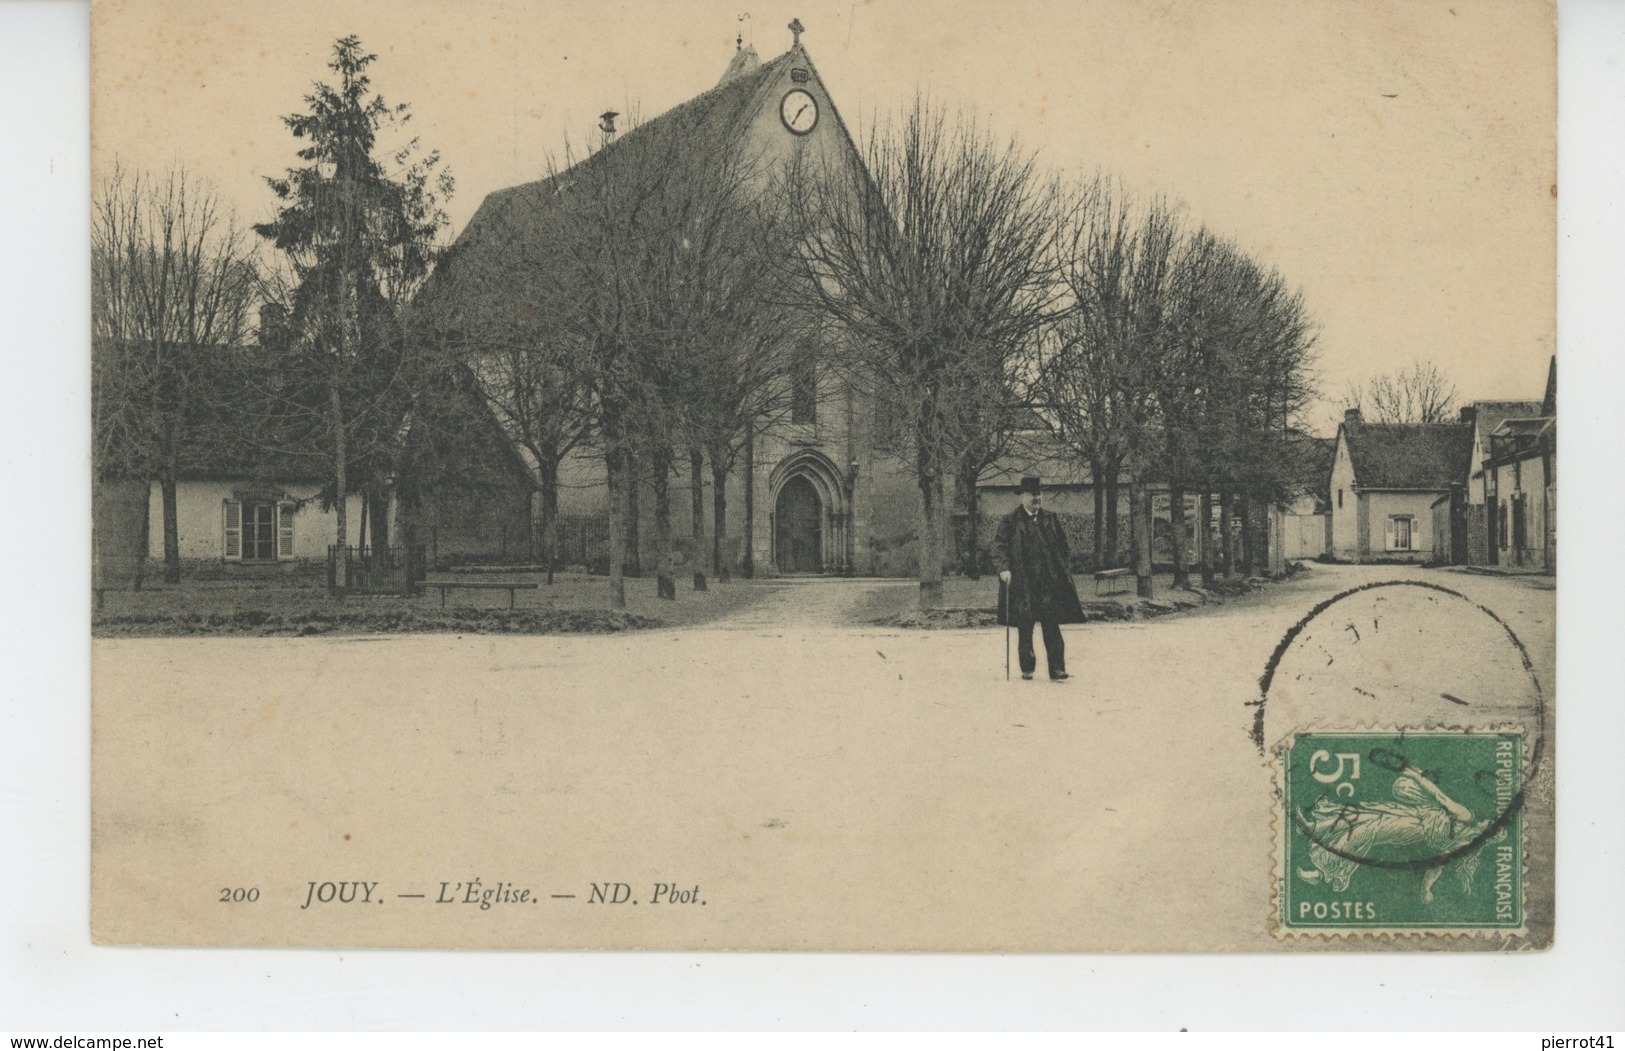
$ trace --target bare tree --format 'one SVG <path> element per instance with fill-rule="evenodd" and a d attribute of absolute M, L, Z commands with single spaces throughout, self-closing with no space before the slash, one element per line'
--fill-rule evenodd
<path fill-rule="evenodd" d="M 1396 424 L 1449 422 L 1455 417 L 1459 394 L 1456 387 L 1434 363 L 1414 359 L 1410 365 L 1394 373 L 1374 376 L 1363 385 L 1351 383 L 1345 389 L 1343 403 L 1344 409 L 1359 409 L 1369 422 Z"/>
<path fill-rule="evenodd" d="M 695 449 L 711 455 L 713 471 L 725 474 L 766 404 L 775 355 L 757 352 L 785 334 L 758 318 L 764 278 L 751 160 L 727 142 L 716 149 L 695 149 L 694 134 L 706 113 L 680 108 L 578 159 L 568 153 L 546 178 L 487 203 L 445 266 L 445 285 L 432 298 L 457 302 L 453 324 L 484 355 L 501 348 L 487 375 L 502 378 L 503 398 L 549 443 L 536 443 L 542 459 L 556 461 L 572 441 L 594 443 L 604 459 L 609 501 L 610 579 L 613 605 L 624 607 L 629 499 L 643 485 L 653 489 L 658 591 L 675 599 L 671 481 L 680 455 L 687 454 L 692 479 Z M 717 519 L 724 521 L 723 485 L 717 485 Z"/>
<path fill-rule="evenodd" d="M 211 377 L 223 358 L 245 340 L 257 291 L 257 273 L 250 246 L 209 186 L 179 167 L 160 178 L 116 167 L 98 187 L 92 226 L 92 314 L 96 477 L 135 476 L 159 481 L 162 494 L 164 577 L 170 584 L 180 580 L 177 502 L 177 477 L 209 448 Z"/>
<path fill-rule="evenodd" d="M 1116 184 L 1098 178 L 1082 194 L 1064 273 L 1072 300 L 1047 344 L 1043 386 L 1064 435 L 1096 477 L 1097 517 L 1103 471 L 1109 482 L 1119 468 L 1127 468 L 1139 594 L 1151 594 L 1152 517 L 1147 483 L 1156 476 L 1169 482 L 1170 531 L 1176 587 L 1187 584 L 1184 496 L 1191 486 L 1200 494 L 1199 552 L 1205 581 L 1212 583 L 1211 553 L 1206 535 L 1211 493 L 1219 491 L 1227 575 L 1231 561 L 1228 524 L 1234 496 L 1240 499 L 1244 524 L 1252 520 L 1247 508 L 1262 508 L 1286 484 L 1280 445 L 1313 392 L 1309 371 L 1315 333 L 1300 296 L 1281 279 L 1205 228 L 1186 235 L 1160 202 L 1137 208 Z M 1251 551 L 1251 532 L 1244 526 L 1245 549 Z"/>
<path fill-rule="evenodd" d="M 712 534 L 708 560 L 695 567 L 695 589 L 706 588 L 705 563 L 719 580 L 728 581 L 727 539 L 728 477 L 756 435 L 777 425 L 788 412 L 793 394 L 790 378 L 799 350 L 817 339 L 816 323 L 779 293 L 780 271 L 772 263 L 793 251 L 789 228 L 765 204 L 741 201 L 737 218 L 726 240 L 729 251 L 701 253 L 706 260 L 687 287 L 714 301 L 709 305 L 690 305 L 693 321 L 687 367 L 682 375 L 683 432 L 689 444 L 693 536 L 698 560 L 704 540 L 702 466 L 708 460 L 712 483 Z"/>
<path fill-rule="evenodd" d="M 1160 424 L 1158 393 L 1169 364 L 1170 275 L 1182 234 L 1173 213 L 1159 200 L 1141 208 L 1114 182 L 1098 175 L 1080 194 L 1062 257 L 1062 277 L 1068 293 L 1068 306 L 1048 343 L 1043 382 L 1047 400 L 1066 438 L 1090 468 L 1097 495 L 1097 551 L 1101 534 L 1099 519 L 1104 512 L 1108 529 L 1115 530 L 1115 494 L 1102 509 L 1098 499 L 1103 487 L 1113 495 L 1119 472 L 1127 470 L 1130 486 L 1130 520 L 1134 533 L 1135 567 L 1139 594 L 1149 597 L 1151 589 L 1150 506 L 1146 482 L 1156 460 L 1157 429 Z"/>
<path fill-rule="evenodd" d="M 986 439 L 992 417 L 1003 411 L 1009 385 L 1008 364 L 1044 323 L 1052 293 L 1055 187 L 1014 144 L 1000 145 L 967 120 L 952 125 L 918 98 L 898 123 L 871 135 L 861 162 L 821 171 L 795 169 L 787 199 L 794 202 L 801 235 L 799 259 L 810 306 L 836 321 L 842 330 L 834 360 L 849 383 L 901 422 L 920 499 L 920 605 L 940 606 L 947 544 L 948 487 L 968 450 Z"/>
<path fill-rule="evenodd" d="M 586 357 L 575 342 L 552 326 L 553 312 L 546 308 L 547 290 L 536 288 L 517 261 L 523 258 L 528 224 L 507 222 L 504 206 L 482 211 L 442 261 L 432 281 L 418 301 L 416 313 L 435 342 L 449 352 L 452 363 L 467 370 L 504 433 L 527 454 L 538 498 L 531 542 L 547 564 L 548 582 L 552 584 L 558 549 L 558 503 L 561 465 L 571 453 L 590 440 L 594 420 Z M 507 206 L 534 209 L 547 203 L 540 191 L 529 190 Z"/>

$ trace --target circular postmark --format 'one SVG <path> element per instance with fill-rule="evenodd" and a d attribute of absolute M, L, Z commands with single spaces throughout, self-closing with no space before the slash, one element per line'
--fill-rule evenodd
<path fill-rule="evenodd" d="M 1544 760 L 1547 704 L 1527 648 L 1503 617 L 1459 592 L 1430 582 L 1384 580 L 1349 589 L 1315 606 L 1288 631 L 1274 650 L 1260 680 L 1252 738 L 1261 751 L 1275 750 L 1281 761 L 1277 795 L 1283 807 L 1288 926 L 1295 906 L 1306 920 L 1376 914 L 1398 926 L 1492 925 L 1497 917 L 1511 916 L 1504 876 L 1522 868 L 1521 821 L 1527 787 Z M 1455 876 L 1437 900 L 1434 885 L 1447 871 Z M 1482 862 L 1487 864 L 1492 879 L 1476 878 Z M 1346 901 L 1356 891 L 1376 898 Z"/>

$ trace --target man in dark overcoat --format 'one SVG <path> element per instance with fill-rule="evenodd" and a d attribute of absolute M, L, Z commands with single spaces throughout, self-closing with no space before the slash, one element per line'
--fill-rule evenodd
<path fill-rule="evenodd" d="M 998 623 L 1017 627 L 1020 669 L 1024 680 L 1031 680 L 1037 665 L 1032 636 L 1035 622 L 1041 626 L 1050 679 L 1058 681 L 1067 679 L 1064 641 L 1059 625 L 1082 622 L 1082 611 L 1071 573 L 1068 547 L 1059 518 L 1041 507 L 1042 496 L 1039 477 L 1023 477 L 1018 488 L 1021 504 L 1000 520 L 991 554 L 1001 582 Z"/>

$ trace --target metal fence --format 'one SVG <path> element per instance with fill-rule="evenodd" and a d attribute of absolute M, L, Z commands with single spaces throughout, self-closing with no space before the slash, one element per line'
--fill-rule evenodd
<path fill-rule="evenodd" d="M 559 514 L 556 520 L 557 545 L 554 556 L 554 565 L 561 568 L 580 567 L 590 574 L 607 575 L 609 570 L 609 524 L 607 514 Z"/>
<path fill-rule="evenodd" d="M 340 561 L 342 557 L 347 591 L 357 593 L 414 595 L 422 592 L 421 586 L 426 577 L 427 563 L 424 546 L 377 548 L 368 548 L 330 545 L 328 549 L 328 565 L 327 580 L 329 592 L 336 593 L 338 589 Z"/>

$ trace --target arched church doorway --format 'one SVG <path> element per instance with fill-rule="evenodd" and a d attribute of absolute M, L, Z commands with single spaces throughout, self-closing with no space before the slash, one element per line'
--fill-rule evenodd
<path fill-rule="evenodd" d="M 776 565 L 780 573 L 817 573 L 824 571 L 822 525 L 823 521 L 823 506 L 818 491 L 806 476 L 798 474 L 789 478 L 780 489 L 775 506 L 774 549 Z"/>

